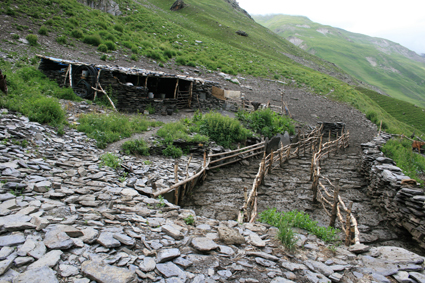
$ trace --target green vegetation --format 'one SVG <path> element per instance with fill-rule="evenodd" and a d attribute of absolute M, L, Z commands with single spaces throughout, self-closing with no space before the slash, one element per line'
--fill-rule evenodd
<path fill-rule="evenodd" d="M 396 119 L 402 122 L 415 128 L 424 133 L 425 133 L 425 108 L 417 106 L 411 103 L 394 98 L 382 95 L 374 91 L 368 89 L 362 88 L 356 88 L 360 91 L 369 97 L 374 101 L 384 110 Z M 368 111 L 367 118 L 379 126 L 379 121 L 374 111 Z M 371 113 L 369 112 L 373 112 L 373 117 L 369 117 Z M 373 118 L 374 120 L 370 119 Z"/>
<path fill-rule="evenodd" d="M 218 144 L 224 147 L 228 148 L 234 143 L 246 140 L 248 137 L 252 137 L 253 135 L 251 131 L 243 127 L 241 123 L 237 120 L 220 114 L 215 112 L 208 113 L 204 115 L 198 112 L 194 114 L 193 121 L 196 124 L 191 129 L 203 135 L 207 136 Z"/>
<path fill-rule="evenodd" d="M 209 140 L 207 136 L 205 136 L 198 134 L 191 134 L 191 130 L 194 128 L 190 128 L 191 122 L 189 119 L 183 120 L 176 122 L 165 124 L 162 128 L 157 131 L 158 136 L 164 139 L 164 144 L 169 144 L 178 139 L 188 142 L 206 143 Z"/>
<path fill-rule="evenodd" d="M 67 37 L 63 35 L 58 37 L 57 36 L 56 41 L 60 44 L 67 44 Z"/>
<path fill-rule="evenodd" d="M 294 249 L 297 240 L 295 234 L 291 228 L 294 227 L 304 229 L 320 238 L 326 242 L 333 242 L 338 241 L 338 236 L 339 230 L 331 227 L 326 227 L 318 226 L 317 221 L 311 220 L 309 215 L 304 212 L 299 212 L 295 210 L 288 212 L 277 212 L 275 208 L 263 211 L 259 216 L 260 221 L 274 226 L 279 229 L 278 236 L 279 240 L 290 250 Z"/>
<path fill-rule="evenodd" d="M 395 161 L 398 167 L 402 169 L 404 174 L 417 181 L 423 185 L 425 184 L 425 158 L 422 156 L 413 152 L 412 149 L 412 142 L 405 139 L 391 139 L 383 146 L 382 150 L 385 155 Z"/>
<path fill-rule="evenodd" d="M 195 221 L 193 215 L 190 215 L 188 216 L 184 218 L 183 217 L 184 222 L 188 225 L 194 225 Z"/>
<path fill-rule="evenodd" d="M 9 94 L 6 96 L 0 94 L 0 107 L 4 107 L 21 113 L 26 116 L 28 116 L 31 121 L 35 121 L 41 123 L 47 123 L 56 126 L 66 123 L 65 118 L 65 112 L 62 108 L 58 100 L 60 98 L 78 101 L 82 101 L 79 97 L 75 95 L 72 89 L 64 88 L 60 88 L 55 81 L 51 81 L 42 73 L 33 67 L 24 65 L 12 73 L 10 63 L 0 60 L 0 63 L 4 72 L 7 73 Z"/>
<path fill-rule="evenodd" d="M 122 161 L 115 155 L 111 153 L 106 153 L 101 156 L 101 161 L 99 165 L 100 167 L 104 166 L 107 166 L 111 168 L 116 170 L 117 168 L 121 166 Z"/>
<path fill-rule="evenodd" d="M 149 155 L 149 147 L 146 141 L 142 139 L 137 139 L 139 140 L 132 140 L 124 142 L 121 147 L 125 154 L 130 155 L 130 154 L 137 155 L 135 154 L 145 156 Z"/>
<path fill-rule="evenodd" d="M 266 137 L 270 138 L 279 133 L 286 131 L 291 135 L 295 133 L 295 128 L 290 118 L 283 116 L 278 115 L 278 114 L 270 109 L 261 109 L 250 113 L 246 111 L 239 111 L 236 116 L 245 126 L 253 131 Z"/>
<path fill-rule="evenodd" d="M 158 126 L 162 124 L 162 122 L 152 121 L 145 118 L 139 115 L 128 115 L 117 113 L 112 113 L 107 115 L 95 114 L 90 114 L 82 115 L 79 120 L 80 125 L 77 126 L 78 131 L 85 132 L 87 136 L 96 140 L 98 148 L 105 148 L 109 142 L 110 143 L 117 141 L 121 139 L 130 137 L 132 134 L 147 131 L 148 128 Z"/>
<path fill-rule="evenodd" d="M 37 41 L 38 39 L 37 35 L 31 34 L 30 34 L 26 36 L 26 40 L 28 41 L 31 46 L 35 46 L 37 45 Z"/>
<path fill-rule="evenodd" d="M 256 21 L 284 38 L 295 37 L 302 40 L 303 49 L 321 58 L 334 63 L 346 72 L 356 78 L 367 83 L 378 87 L 393 97 L 425 107 L 425 97 L 419 94 L 425 93 L 425 85 L 423 79 L 425 75 L 425 65 L 417 54 L 391 41 L 354 33 L 341 29 L 312 22 L 308 18 L 300 16 L 278 15 L 254 16 Z"/>
<path fill-rule="evenodd" d="M 38 31 L 39 34 L 41 35 L 48 36 L 48 30 L 46 26 L 41 26 L 39 30 Z"/>
<path fill-rule="evenodd" d="M 182 149 L 171 144 L 169 144 L 162 152 L 163 155 L 172 157 L 173 158 L 180 158 L 183 154 L 183 153 Z"/>
<path fill-rule="evenodd" d="M 165 200 L 163 196 L 161 195 L 158 196 L 159 204 L 158 202 L 157 207 L 163 207 L 167 204 L 165 204 Z"/>

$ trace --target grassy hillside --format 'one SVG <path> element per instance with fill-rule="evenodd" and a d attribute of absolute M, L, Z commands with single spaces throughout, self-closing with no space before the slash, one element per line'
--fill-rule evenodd
<path fill-rule="evenodd" d="M 175 13 L 168 10 L 174 1 L 164 0 L 116 0 L 123 14 L 119 16 L 113 16 L 98 10 L 94 10 L 73 0 L 6 0 L 0 8 L 0 12 L 9 16 L 8 34 L 0 46 L 5 44 L 16 45 L 20 37 L 32 38 L 33 49 L 38 50 L 44 48 L 37 43 L 37 38 L 45 37 L 58 42 L 65 47 L 72 49 L 78 44 L 83 43 L 99 51 L 92 56 L 98 56 L 107 61 L 114 58 L 114 51 L 118 50 L 136 62 L 143 57 L 152 58 L 158 65 L 173 68 L 174 64 L 190 66 L 216 71 L 221 71 L 234 75 L 249 75 L 285 81 L 292 87 L 298 87 L 329 98 L 347 103 L 364 112 L 373 111 L 377 113 L 377 119 L 384 120 L 392 132 L 412 132 L 413 128 L 402 123 L 390 115 L 371 98 L 347 84 L 326 74 L 311 69 L 294 61 L 290 58 L 299 58 L 325 72 L 345 76 L 344 72 L 332 64 L 297 47 L 254 21 L 239 9 L 235 9 L 231 4 L 223 0 L 214 1 L 202 0 L 186 0 L 187 7 Z M 250 36 L 244 37 L 236 34 L 237 29 L 245 31 Z M 22 18 L 36 27 L 31 29 L 24 24 Z M 45 54 L 53 56 L 58 54 Z"/>
<path fill-rule="evenodd" d="M 353 33 L 341 29 L 314 23 L 305 17 L 281 15 L 255 16 L 256 21 L 272 30 L 301 48 L 324 59 L 334 63 L 348 73 L 358 79 L 375 86 L 393 97 L 425 107 L 425 60 L 415 53 L 392 41 Z"/>

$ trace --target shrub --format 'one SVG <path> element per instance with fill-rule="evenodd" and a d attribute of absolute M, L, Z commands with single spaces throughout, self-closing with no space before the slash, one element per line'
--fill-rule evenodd
<path fill-rule="evenodd" d="M 148 104 L 145 109 L 146 110 L 150 113 L 148 114 L 155 114 L 155 107 L 154 107 L 150 104 Z"/>
<path fill-rule="evenodd" d="M 103 44 L 103 43 L 99 45 L 97 49 L 98 51 L 103 52 L 107 52 L 108 50 L 108 46 L 107 48 L 106 44 Z"/>
<path fill-rule="evenodd" d="M 80 29 L 75 29 L 71 31 L 71 36 L 75 38 L 83 38 L 84 34 L 83 33 Z"/>
<path fill-rule="evenodd" d="M 264 136 L 270 138 L 278 133 L 282 133 L 287 130 L 289 134 L 295 134 L 295 128 L 291 119 L 285 116 L 281 116 L 276 113 L 270 109 L 262 109 L 250 113 L 246 111 L 239 111 L 236 116 L 245 126 L 249 128 L 255 132 Z"/>
<path fill-rule="evenodd" d="M 136 155 L 136 154 L 145 156 L 149 155 L 149 147 L 147 143 L 147 142 L 142 139 L 137 139 L 139 140 L 132 140 L 124 142 L 121 147 L 125 154 L 129 155 L 131 154 Z"/>
<path fill-rule="evenodd" d="M 106 153 L 101 156 L 101 160 L 100 167 L 105 166 L 112 167 L 110 168 L 116 169 L 120 166 L 122 161 L 115 155 L 111 153 Z"/>
<path fill-rule="evenodd" d="M 114 51 L 116 50 L 116 46 L 115 43 L 109 40 L 108 40 L 103 43 L 107 46 L 108 50 Z"/>
<path fill-rule="evenodd" d="M 133 46 L 131 49 L 132 53 L 137 54 L 139 53 L 139 50 L 137 46 Z"/>
<path fill-rule="evenodd" d="M 89 44 L 94 46 L 98 46 L 100 45 L 102 41 L 99 35 L 86 35 L 85 37 L 84 35 L 83 41 L 84 43 Z"/>
<path fill-rule="evenodd" d="M 47 123 L 55 126 L 61 124 L 65 119 L 65 113 L 57 99 L 49 97 L 44 97 L 42 96 L 28 101 L 24 107 L 24 111 L 30 120 L 35 121 L 41 123 Z"/>
<path fill-rule="evenodd" d="M 174 158 L 178 158 L 182 156 L 183 154 L 183 150 L 173 145 L 168 145 L 167 148 L 166 148 L 162 151 L 163 155 L 168 156 L 170 156 Z"/>
<path fill-rule="evenodd" d="M 368 111 L 366 114 L 366 118 L 370 120 L 372 123 L 376 124 L 378 121 L 377 113 L 374 111 Z"/>
<path fill-rule="evenodd" d="M 31 46 L 35 46 L 37 45 L 37 41 L 38 39 L 37 35 L 31 34 L 30 34 L 26 36 L 26 40 L 28 41 Z"/>
<path fill-rule="evenodd" d="M 132 54 L 130 58 L 130 59 L 134 61 L 138 61 L 138 58 L 136 54 Z"/>
<path fill-rule="evenodd" d="M 133 43 L 128 41 L 124 41 L 123 43 L 122 41 L 123 46 L 128 47 L 126 48 L 132 49 L 134 45 L 133 44 Z"/>
<path fill-rule="evenodd" d="M 183 219 L 187 225 L 194 225 L 195 221 L 193 215 L 190 215 L 185 218 L 183 218 Z"/>
<path fill-rule="evenodd" d="M 17 40 L 21 37 L 17 34 L 13 34 L 12 37 L 12 39 Z"/>
<path fill-rule="evenodd" d="M 54 21 L 51 19 L 50 19 L 46 21 L 45 24 L 51 26 L 53 25 Z"/>
<path fill-rule="evenodd" d="M 106 53 L 105 55 L 104 53 L 100 58 L 101 60 L 106 61 L 107 57 Z"/>
<path fill-rule="evenodd" d="M 56 41 L 60 44 L 66 44 L 67 42 L 67 37 L 63 35 L 58 37 L 57 36 Z"/>
<path fill-rule="evenodd" d="M 38 33 L 41 35 L 43 35 L 47 36 L 48 34 L 48 30 L 46 26 L 41 26 L 39 30 L 38 29 Z"/>
<path fill-rule="evenodd" d="M 124 30 L 123 26 L 118 24 L 116 24 L 115 26 L 114 24 L 114 29 L 117 31 L 122 33 Z"/>
<path fill-rule="evenodd" d="M 223 146 L 229 148 L 233 143 L 245 140 L 253 135 L 250 130 L 244 128 L 238 120 L 214 112 L 203 115 L 199 122 L 199 132 L 202 134 L 207 136 L 218 144 Z"/>

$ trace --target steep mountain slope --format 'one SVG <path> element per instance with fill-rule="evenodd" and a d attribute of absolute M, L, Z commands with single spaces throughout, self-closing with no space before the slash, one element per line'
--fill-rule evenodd
<path fill-rule="evenodd" d="M 384 120 L 391 131 L 411 133 L 414 129 L 396 120 L 383 109 L 372 99 L 354 88 L 360 83 L 335 65 L 301 49 L 257 23 L 232 0 L 211 1 L 207 0 L 186 0 L 186 7 L 177 11 L 169 11 L 174 0 L 96 0 L 92 1 L 78 0 L 7 0 L 0 7 L 0 56 L 19 67 L 22 61 L 36 63 L 38 60 L 27 60 L 38 53 L 51 56 L 88 62 L 159 70 L 172 73 L 184 73 L 194 76 L 201 76 L 207 79 L 220 80 L 219 71 L 238 77 L 240 84 L 227 83 L 230 89 L 242 90 L 250 99 L 265 102 L 273 98 L 271 94 L 279 96 L 280 88 L 284 87 L 287 94 L 300 91 L 307 94 L 321 95 L 328 99 L 345 103 L 365 113 L 372 110 L 376 113 L 376 120 Z M 237 35 L 238 30 L 245 32 L 248 36 Z M 29 38 L 34 40 L 30 43 L 24 41 Z"/>
<path fill-rule="evenodd" d="M 334 63 L 351 75 L 376 87 L 393 97 L 425 106 L 425 59 L 414 52 L 398 44 L 385 39 L 372 37 L 347 31 L 329 26 L 322 25 L 311 21 L 307 17 L 282 15 L 272 15 L 270 16 L 254 16 L 255 20 L 301 48 L 324 59 Z"/>

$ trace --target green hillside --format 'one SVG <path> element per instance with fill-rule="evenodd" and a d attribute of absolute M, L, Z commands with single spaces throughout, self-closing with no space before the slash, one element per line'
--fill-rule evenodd
<path fill-rule="evenodd" d="M 0 43 L 0 51 L 7 53 L 3 48 L 6 45 L 16 46 L 20 36 L 31 40 L 33 46 L 28 49 L 34 53 L 42 51 L 44 47 L 37 43 L 37 38 L 48 38 L 62 44 L 64 48 L 75 49 L 78 43 L 93 49 L 89 53 L 106 61 L 113 60 L 116 49 L 127 56 L 128 60 L 138 61 L 142 58 L 149 58 L 155 61 L 158 65 L 179 71 L 175 65 L 185 65 L 213 71 L 220 71 L 233 75 L 249 75 L 283 81 L 292 87 L 298 88 L 349 104 L 365 113 L 369 111 L 376 111 L 377 119 L 386 121 L 390 131 L 411 133 L 414 129 L 395 119 L 369 97 L 336 77 L 349 77 L 346 73 L 333 64 L 307 52 L 255 22 L 232 0 L 186 0 L 187 7 L 175 12 L 169 11 L 174 0 L 116 0 L 122 13 L 118 16 L 92 9 L 74 0 L 6 0 L 0 7 L 0 14 L 8 16 L 8 32 Z M 237 30 L 246 32 L 248 37 L 237 35 Z M 18 56 L 16 52 L 8 52 L 10 58 Z M 56 56 L 61 55 L 49 53 L 45 55 Z M 28 28 L 28 22 L 35 27 Z"/>
<path fill-rule="evenodd" d="M 425 59 L 396 43 L 387 40 L 349 32 L 341 29 L 319 24 L 311 21 L 306 17 L 282 15 L 273 15 L 271 16 L 254 16 L 255 20 L 306 51 L 334 63 L 348 73 L 358 79 L 376 87 L 393 97 L 425 107 Z"/>

